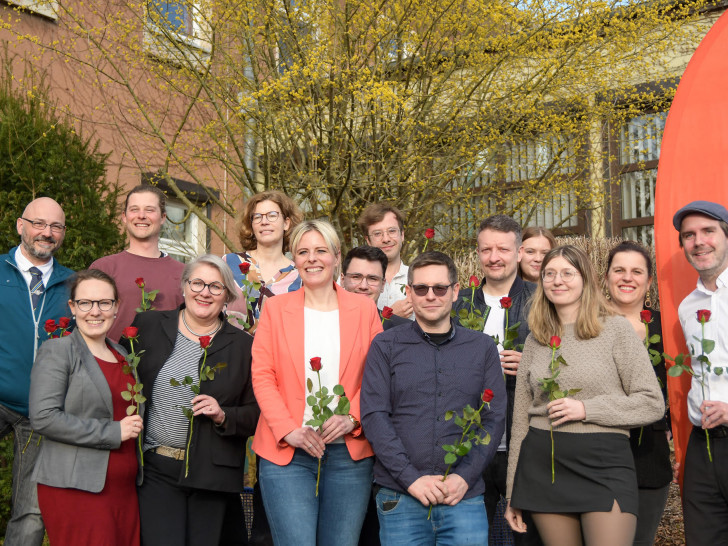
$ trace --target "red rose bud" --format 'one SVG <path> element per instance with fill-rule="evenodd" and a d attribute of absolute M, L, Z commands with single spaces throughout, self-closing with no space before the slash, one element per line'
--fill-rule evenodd
<path fill-rule="evenodd" d="M 56 330 L 58 329 L 57 322 L 53 319 L 48 319 L 45 323 L 44 328 L 47 333 L 51 334 Z"/>
<path fill-rule="evenodd" d="M 640 313 L 640 318 L 643 323 L 648 324 L 652 321 L 652 314 L 650 310 L 642 310 Z"/>
<path fill-rule="evenodd" d="M 64 331 L 62 335 L 63 337 L 71 335 L 71 332 L 67 331 Z"/>
<path fill-rule="evenodd" d="M 135 279 L 135 283 L 139 288 L 143 288 L 145 287 L 145 283 L 143 278 L 141 277 Z"/>
<path fill-rule="evenodd" d="M 381 314 L 384 319 L 390 319 L 393 315 L 393 309 L 387 306 L 385 306 L 382 310 Z"/>
<path fill-rule="evenodd" d="M 698 310 L 697 313 L 697 319 L 700 323 L 704 323 L 709 321 L 711 316 L 711 312 L 710 310 L 706 310 L 702 309 L 704 310 Z"/>
<path fill-rule="evenodd" d="M 477 288 L 480 284 L 480 279 L 476 276 L 474 275 L 470 277 L 469 282 L 469 287 L 472 288 Z"/>
<path fill-rule="evenodd" d="M 321 357 L 314 357 L 310 359 L 310 365 L 312 370 L 316 372 L 320 371 L 322 367 L 321 361 Z"/>
<path fill-rule="evenodd" d="M 432 239 L 435 235 L 435 231 L 433 228 L 429 228 L 425 230 L 425 238 L 428 239 Z"/>
<path fill-rule="evenodd" d="M 126 339 L 136 338 L 138 334 L 138 328 L 136 327 L 130 326 L 123 329 L 122 336 L 123 337 L 128 338 Z"/>
<path fill-rule="evenodd" d="M 490 389 L 485 389 L 485 390 L 482 395 L 482 400 L 487 403 L 488 403 L 493 400 L 494 395 L 493 391 Z"/>
<path fill-rule="evenodd" d="M 512 299 L 509 297 L 505 296 L 500 299 L 500 305 L 502 309 L 510 309 L 512 305 Z"/>
<path fill-rule="evenodd" d="M 70 318 L 66 317 L 60 317 L 58 321 L 58 326 L 63 329 L 65 329 L 69 327 L 70 323 Z"/>
<path fill-rule="evenodd" d="M 552 336 L 550 340 L 549 346 L 553 349 L 557 349 L 560 347 L 561 341 L 560 337 L 556 336 Z"/>
<path fill-rule="evenodd" d="M 242 274 L 247 275 L 251 266 L 251 264 L 247 262 L 242 262 L 244 263 L 239 264 L 239 268 Z"/>
<path fill-rule="evenodd" d="M 201 348 L 205 349 L 209 347 L 211 343 L 211 337 L 209 336 L 199 336 L 199 341 Z"/>

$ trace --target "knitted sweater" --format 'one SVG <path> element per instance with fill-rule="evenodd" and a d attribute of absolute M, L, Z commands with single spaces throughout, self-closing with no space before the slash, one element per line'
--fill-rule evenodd
<path fill-rule="evenodd" d="M 572 433 L 590 433 L 605 432 L 629 435 L 629 428 L 650 424 L 661 418 L 664 413 L 664 401 L 647 352 L 628 320 L 620 316 L 605 317 L 603 330 L 596 338 L 585 340 L 576 339 L 573 324 L 565 325 L 560 348 L 555 353 L 563 355 L 567 365 L 561 365 L 557 382 L 562 390 L 581 388 L 580 392 L 569 397 L 583 402 L 587 417 L 582 421 L 569 422 L 559 426 L 554 430 Z M 538 383 L 539 379 L 550 377 L 551 348 L 537 342 L 533 335 L 528 335 L 517 376 L 515 403 L 507 477 L 507 497 L 510 498 L 521 445 L 529 427 L 544 430 L 550 430 L 550 421 L 547 416 L 548 395 Z"/>

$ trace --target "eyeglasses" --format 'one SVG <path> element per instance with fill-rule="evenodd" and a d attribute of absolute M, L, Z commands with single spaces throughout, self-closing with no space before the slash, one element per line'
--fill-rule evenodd
<path fill-rule="evenodd" d="M 547 270 L 542 273 L 542 279 L 544 283 L 554 282 L 557 276 L 559 276 L 563 282 L 568 283 L 572 281 L 577 275 L 581 275 L 576 270 L 570 269 L 566 269 L 559 272 L 552 270 Z"/>
<path fill-rule="evenodd" d="M 43 231 L 48 225 L 53 233 L 62 233 L 66 228 L 66 226 L 58 223 L 54 223 L 50 224 L 40 220 L 31 220 L 21 217 L 21 221 L 22 220 L 29 222 L 36 230 Z"/>
<path fill-rule="evenodd" d="M 385 233 L 391 238 L 397 237 L 400 233 L 400 229 L 392 227 L 385 230 L 379 230 L 373 231 L 369 233 L 369 238 L 375 240 L 379 240 L 383 238 Z"/>
<path fill-rule="evenodd" d="M 203 291 L 206 286 L 211 294 L 216 296 L 222 294 L 227 288 L 221 283 L 216 281 L 211 283 L 206 283 L 201 279 L 197 278 L 195 279 L 187 280 L 190 290 L 196 293 L 199 293 Z"/>
<path fill-rule="evenodd" d="M 116 300 L 112 299 L 94 300 L 79 299 L 74 301 L 79 311 L 83 312 L 87 312 L 91 311 L 95 303 L 98 306 L 99 310 L 103 312 L 110 311 L 113 307 Z"/>
<path fill-rule="evenodd" d="M 266 213 L 256 213 L 251 216 L 251 221 L 254 225 L 262 222 L 264 215 L 269 222 L 275 222 L 281 215 L 281 213 L 277 211 L 270 211 Z"/>
<path fill-rule="evenodd" d="M 365 280 L 367 285 L 377 285 L 382 282 L 383 278 L 375 275 L 365 275 L 357 273 L 348 273 L 343 276 L 350 281 L 355 284 L 361 284 L 362 280 Z"/>
<path fill-rule="evenodd" d="M 411 288 L 416 295 L 422 297 L 427 295 L 430 289 L 432 289 L 432 291 L 436 297 L 442 297 L 446 295 L 449 289 L 454 284 L 446 285 L 437 285 L 431 286 L 423 284 L 419 284 L 415 285 L 410 285 Z"/>

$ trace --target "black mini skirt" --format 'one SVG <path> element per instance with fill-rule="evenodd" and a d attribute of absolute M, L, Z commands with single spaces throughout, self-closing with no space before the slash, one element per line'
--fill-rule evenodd
<path fill-rule="evenodd" d="M 522 443 L 512 491 L 511 506 L 533 512 L 560 513 L 610 512 L 616 499 L 621 511 L 638 515 L 638 491 L 635 469 L 628 436 L 617 433 L 579 433 L 553 432 L 554 452 L 554 479 L 552 484 L 551 449 L 550 431 L 537 429 L 531 427 Z"/>

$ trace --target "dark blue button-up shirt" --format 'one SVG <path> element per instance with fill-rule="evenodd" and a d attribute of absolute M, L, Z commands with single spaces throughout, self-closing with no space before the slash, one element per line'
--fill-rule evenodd
<path fill-rule="evenodd" d="M 445 452 L 441 445 L 457 443 L 463 430 L 451 420 L 445 421 L 445 411 L 452 410 L 461 415 L 464 407 L 469 404 L 476 409 L 480 406 L 483 391 L 490 388 L 494 394 L 492 402 L 481 411 L 482 424 L 492 438 L 488 445 L 474 445 L 466 456 L 458 458 L 451 471 L 459 475 L 467 482 L 469 489 L 464 499 L 484 493 L 482 473 L 496 452 L 505 424 L 506 393 L 497 347 L 490 337 L 481 333 L 454 326 L 450 338 L 441 345 L 434 344 L 415 322 L 384 331 L 375 338 L 368 354 L 361 391 L 361 418 L 364 434 L 371 444 L 376 456 L 374 475 L 377 484 L 403 492 L 420 477 L 426 475 L 444 475 L 448 465 L 444 461 Z"/>

